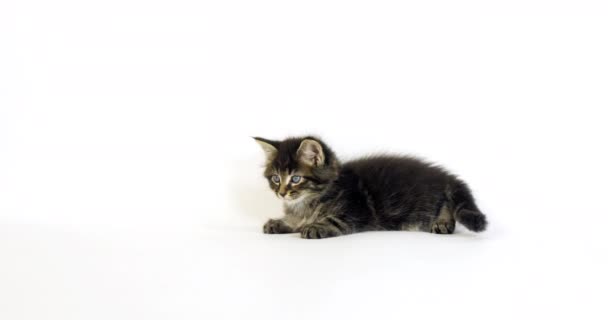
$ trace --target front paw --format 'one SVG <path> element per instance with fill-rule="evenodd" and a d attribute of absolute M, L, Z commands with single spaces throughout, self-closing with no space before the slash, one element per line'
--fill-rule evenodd
<path fill-rule="evenodd" d="M 269 234 L 274 234 L 289 233 L 291 232 L 291 228 L 285 224 L 282 220 L 279 220 L 271 219 L 264 225 L 263 229 L 264 233 Z"/>
<path fill-rule="evenodd" d="M 319 239 L 338 236 L 341 234 L 336 229 L 326 225 L 322 224 L 312 224 L 303 227 L 301 231 L 301 237 L 307 239 Z"/>

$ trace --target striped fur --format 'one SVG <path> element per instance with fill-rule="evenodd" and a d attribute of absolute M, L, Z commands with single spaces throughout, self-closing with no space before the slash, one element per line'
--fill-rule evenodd
<path fill-rule="evenodd" d="M 285 216 L 281 219 L 268 221 L 264 226 L 264 233 L 300 233 L 303 238 L 318 239 L 372 230 L 416 230 L 442 234 L 454 233 L 456 220 L 472 231 L 479 232 L 485 230 L 487 223 L 485 216 L 480 212 L 468 187 L 463 181 L 439 167 L 412 157 L 379 155 L 367 157 L 341 164 L 333 152 L 321 139 L 314 137 L 301 137 L 276 141 L 260 138 L 253 138 L 261 145 L 267 156 L 267 163 L 264 175 L 275 194 L 284 201 Z M 291 180 L 294 176 L 303 177 L 296 183 Z"/>

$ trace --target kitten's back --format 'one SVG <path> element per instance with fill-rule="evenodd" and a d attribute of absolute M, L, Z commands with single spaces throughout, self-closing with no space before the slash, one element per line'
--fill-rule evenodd
<path fill-rule="evenodd" d="M 440 193 L 444 192 L 446 185 L 449 183 L 457 180 L 455 176 L 438 166 L 414 157 L 406 156 L 380 155 L 374 155 L 348 162 L 343 165 L 343 169 L 355 172 L 365 184 L 369 190 L 379 195 L 385 192 L 411 194 L 423 194 L 429 192 L 436 192 Z"/>

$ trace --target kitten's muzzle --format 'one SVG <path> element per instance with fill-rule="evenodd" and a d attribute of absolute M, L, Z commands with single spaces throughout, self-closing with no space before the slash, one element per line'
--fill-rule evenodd
<path fill-rule="evenodd" d="M 299 195 L 298 192 L 294 191 L 290 191 L 290 192 L 285 193 L 287 194 L 280 195 L 282 199 L 289 200 L 293 200 L 297 199 Z"/>

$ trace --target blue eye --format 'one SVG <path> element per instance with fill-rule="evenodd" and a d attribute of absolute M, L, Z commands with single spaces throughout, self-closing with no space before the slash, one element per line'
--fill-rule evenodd
<path fill-rule="evenodd" d="M 301 176 L 292 176 L 291 179 L 292 182 L 295 183 L 299 183 L 301 180 Z"/>
<path fill-rule="evenodd" d="M 280 177 L 277 175 L 273 175 L 271 178 L 272 182 L 276 184 L 278 184 L 280 181 Z"/>

